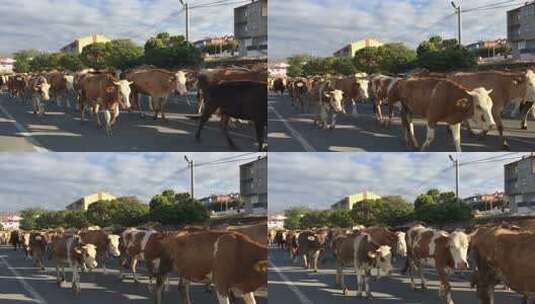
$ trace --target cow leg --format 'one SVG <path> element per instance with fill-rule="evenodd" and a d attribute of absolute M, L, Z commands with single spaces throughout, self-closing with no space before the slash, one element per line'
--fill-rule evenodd
<path fill-rule="evenodd" d="M 331 130 L 335 129 L 336 125 L 336 118 L 337 114 L 333 112 L 331 114 L 331 123 L 330 128 Z"/>
<path fill-rule="evenodd" d="M 75 295 L 79 295 L 80 294 L 80 290 L 79 275 L 77 265 L 72 265 L 72 288 Z"/>
<path fill-rule="evenodd" d="M 256 304 L 256 300 L 255 299 L 254 294 L 253 292 L 249 292 L 242 295 L 242 298 L 245 304 Z"/>
<path fill-rule="evenodd" d="M 99 115 L 99 108 L 100 106 L 97 102 L 93 107 L 93 113 L 95 114 L 96 118 L 96 123 L 98 128 L 102 127 L 101 126 L 101 123 Z"/>
<path fill-rule="evenodd" d="M 264 142 L 265 124 L 262 122 L 260 122 L 256 120 L 254 123 L 255 125 L 255 129 L 258 147 L 258 151 L 261 152 L 263 151 L 264 147 Z"/>
<path fill-rule="evenodd" d="M 133 279 L 135 283 L 139 283 L 136 276 L 136 267 L 138 260 L 137 256 L 133 257 L 132 256 L 130 267 L 130 271 L 131 271 L 133 275 Z"/>
<path fill-rule="evenodd" d="M 190 294 L 189 289 L 190 282 L 187 280 L 183 278 L 180 278 L 178 288 L 179 286 L 179 292 L 181 296 L 181 302 L 179 303 L 190 304 L 191 304 Z"/>
<path fill-rule="evenodd" d="M 415 262 L 411 259 L 409 257 L 409 264 L 408 269 L 410 280 L 411 289 L 416 290 L 416 285 L 413 273 L 414 270 L 416 270 L 416 266 Z"/>
<path fill-rule="evenodd" d="M 417 268 L 418 272 L 421 282 L 421 288 L 425 290 L 426 288 L 427 290 L 427 283 L 424 277 L 423 272 L 423 264 L 422 266 L 419 262 L 417 265 Z"/>
<path fill-rule="evenodd" d="M 158 98 L 155 99 L 155 103 L 152 102 L 152 97 L 149 97 L 149 105 L 152 105 L 152 109 L 154 113 L 153 118 L 153 120 L 156 120 L 158 117 L 158 113 L 161 109 L 161 106 L 160 99 Z"/>
<path fill-rule="evenodd" d="M 449 283 L 447 274 L 445 270 L 443 269 L 437 269 L 437 270 L 441 284 L 440 286 L 439 293 L 441 299 L 441 303 L 444 304 L 454 304 L 454 303 L 451 296 L 451 287 Z"/>
<path fill-rule="evenodd" d="M 353 99 L 351 99 L 352 107 L 352 116 L 357 117 L 358 115 L 356 101 Z"/>
<path fill-rule="evenodd" d="M 160 111 L 163 122 L 165 123 L 167 122 L 167 118 L 165 116 L 165 108 L 167 101 L 167 97 L 160 97 Z"/>
<path fill-rule="evenodd" d="M 120 112 L 119 105 L 120 104 L 116 104 L 113 108 L 113 113 L 110 125 L 113 126 L 115 124 Z"/>
<path fill-rule="evenodd" d="M 383 122 L 383 116 L 381 106 L 381 100 L 378 99 L 375 103 L 374 106 L 376 115 L 376 119 L 379 124 Z"/>
<path fill-rule="evenodd" d="M 454 143 L 455 147 L 457 152 L 461 152 L 461 133 L 460 135 L 461 126 L 459 122 L 458 124 L 450 125 L 450 130 L 451 130 Z"/>
<path fill-rule="evenodd" d="M 218 108 L 208 105 L 209 106 L 205 107 L 203 112 L 200 118 L 199 125 L 195 136 L 197 141 L 201 140 L 200 139 L 201 131 L 204 125 Z"/>
<path fill-rule="evenodd" d="M 521 105 L 521 119 L 522 117 L 521 125 L 521 129 L 526 130 L 528 129 L 528 122 L 527 124 L 528 117 L 533 107 L 533 102 L 527 102 Z"/>
<path fill-rule="evenodd" d="M 308 269 L 309 267 L 309 263 L 307 254 L 305 254 L 303 255 L 304 265 L 305 269 Z"/>
<path fill-rule="evenodd" d="M 356 296 L 358 297 L 362 297 L 363 287 L 363 279 L 362 274 L 360 270 L 361 269 L 356 269 L 357 286 L 356 291 L 357 289 Z"/>
<path fill-rule="evenodd" d="M 370 282 L 371 270 L 366 270 L 364 276 L 364 282 L 363 282 L 365 286 L 366 297 L 369 299 L 373 298 L 370 287 Z"/>
<path fill-rule="evenodd" d="M 317 251 L 313 254 L 313 266 L 314 272 L 318 272 L 318 266 L 317 268 L 319 256 L 320 255 L 320 251 L 319 250 Z"/>
<path fill-rule="evenodd" d="M 505 136 L 503 135 L 504 129 L 503 122 L 501 118 L 502 107 L 498 107 L 494 106 L 492 109 L 492 114 L 495 121 L 502 145 L 502 149 L 506 150 L 510 150 L 510 147 Z"/>
<path fill-rule="evenodd" d="M 111 114 L 109 109 L 107 109 L 104 111 L 105 123 L 105 129 L 106 133 L 108 136 L 112 136 L 111 123 Z"/>
<path fill-rule="evenodd" d="M 216 293 L 217 295 L 218 303 L 221 304 L 230 304 L 230 301 L 228 296 L 226 295 L 220 294 L 218 290 Z"/>
<path fill-rule="evenodd" d="M 427 131 L 426 140 L 422 146 L 421 145 L 420 151 L 422 152 L 433 142 L 435 135 L 435 128 L 436 126 L 437 125 L 428 123 L 427 126 Z"/>
<path fill-rule="evenodd" d="M 141 97 L 142 97 L 140 93 L 137 93 L 136 96 L 138 108 L 140 115 L 141 118 L 144 118 L 144 112 L 142 108 Z"/>
<path fill-rule="evenodd" d="M 160 304 L 162 303 L 163 293 L 164 286 L 167 279 L 167 275 L 165 274 L 158 274 L 156 277 L 155 297 L 155 300 L 156 304 Z"/>
<path fill-rule="evenodd" d="M 59 267 L 60 268 L 58 264 L 57 263 L 55 267 L 56 269 L 56 282 L 59 288 L 60 286 L 61 288 L 61 285 L 64 280 L 64 278 L 62 274 L 60 278 L 60 271 Z"/>

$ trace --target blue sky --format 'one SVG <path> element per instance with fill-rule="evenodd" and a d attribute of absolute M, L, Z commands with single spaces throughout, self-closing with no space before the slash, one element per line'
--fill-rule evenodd
<path fill-rule="evenodd" d="M 68 204 L 84 195 L 98 191 L 108 191 L 117 196 L 135 195 L 145 202 L 157 193 L 169 188 L 182 192 L 189 192 L 190 180 L 183 153 L 18 153 L 0 153 L 0 175 L 3 179 L 0 183 L 0 212 L 19 210 L 28 207 L 42 207 L 50 209 L 62 209 Z M 248 153 L 245 160 L 217 165 L 201 166 L 196 169 L 196 194 L 197 198 L 216 193 L 239 192 L 239 164 L 249 162 L 257 155 Z M 228 157 L 243 155 L 245 153 L 188 153 L 187 155 L 199 164 Z"/>
<path fill-rule="evenodd" d="M 279 59 L 298 53 L 306 53 L 317 56 L 328 56 L 350 41 L 371 37 L 384 42 L 402 42 L 411 47 L 416 47 L 419 42 L 436 33 L 446 38 L 453 38 L 457 36 L 457 21 L 449 0 L 287 0 L 273 0 L 268 2 L 269 8 L 269 58 Z M 468 43 L 483 39 L 506 38 L 506 11 L 514 6 L 499 9 L 468 12 L 463 15 L 463 43 Z M 504 1 L 489 0 L 462 0 L 462 7 L 467 9 Z M 513 1 L 512 5 L 521 4 L 525 1 Z"/>
<path fill-rule="evenodd" d="M 414 200 L 417 195 L 431 188 L 438 188 L 444 191 L 454 191 L 455 183 L 454 169 L 447 153 L 271 153 L 268 161 L 269 167 L 268 183 L 269 207 L 270 213 L 279 212 L 291 206 L 306 206 L 312 208 L 326 208 L 346 195 L 368 190 L 383 195 L 400 195 L 410 201 Z M 461 159 L 461 163 L 493 157 L 503 156 L 504 160 L 460 166 L 460 196 L 465 197 L 478 193 L 503 191 L 503 165 L 515 160 L 508 158 L 521 157 L 522 153 L 505 154 L 499 153 L 463 153 L 452 155 Z"/>
<path fill-rule="evenodd" d="M 0 54 L 8 54 L 19 49 L 34 48 L 44 51 L 57 51 L 77 37 L 95 33 L 102 33 L 112 38 L 131 38 L 140 44 L 156 32 L 165 31 L 176 34 L 184 34 L 184 13 L 179 14 L 180 6 L 178 0 L 0 0 L 0 16 L 1 20 L 0 35 Z M 233 8 L 241 4 L 230 5 L 206 8 L 191 9 L 191 40 L 201 39 L 207 36 L 233 34 Z M 191 5 L 213 2 L 212 0 L 190 0 Z"/>

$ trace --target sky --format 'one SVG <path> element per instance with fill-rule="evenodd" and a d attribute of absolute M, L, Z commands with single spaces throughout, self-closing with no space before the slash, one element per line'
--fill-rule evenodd
<path fill-rule="evenodd" d="M 0 212 L 14 212 L 29 207 L 39 207 L 56 210 L 60 209 L 85 195 L 100 191 L 107 191 L 116 196 L 136 196 L 147 204 L 152 196 L 166 189 L 173 189 L 177 192 L 190 192 L 190 173 L 184 158 L 185 154 L 199 165 L 195 171 L 196 199 L 213 194 L 239 192 L 239 165 L 253 160 L 261 154 L 255 153 L 94 153 L 0 153 Z M 200 165 L 214 160 L 221 160 L 221 164 Z"/>
<path fill-rule="evenodd" d="M 434 34 L 449 38 L 457 38 L 457 18 L 449 0 L 283 0 L 269 0 L 269 59 L 282 59 L 294 54 L 305 53 L 316 56 L 328 56 L 352 41 L 369 37 L 378 39 L 382 42 L 402 42 L 414 49 L 419 43 Z M 514 5 L 498 9 L 474 11 L 463 13 L 463 44 L 489 39 L 506 38 L 506 11 L 521 5 L 525 0 L 507 2 Z M 463 8 L 468 9 L 507 1 L 499 0 L 455 0 L 456 4 L 460 1 Z"/>
<path fill-rule="evenodd" d="M 21 49 L 33 48 L 43 51 L 57 51 L 78 37 L 85 36 L 91 34 L 101 33 L 113 39 L 122 38 L 130 38 L 141 44 L 151 36 L 158 32 L 167 31 L 174 34 L 185 34 L 185 17 L 183 12 L 179 14 L 181 7 L 178 0 L 0 0 L 0 54 L 6 55 Z M 191 40 L 193 41 L 210 36 L 229 34 L 233 34 L 233 8 L 243 4 L 232 0 L 223 0 L 232 4 L 223 6 L 199 8 L 192 8 L 196 5 L 215 2 L 217 0 L 189 0 L 191 8 Z"/>
<path fill-rule="evenodd" d="M 301 206 L 316 209 L 328 209 L 331 205 L 347 195 L 364 191 L 372 191 L 382 196 L 399 195 L 412 202 L 418 194 L 425 192 L 431 188 L 437 188 L 443 191 L 455 191 L 455 172 L 447 153 L 270 153 L 268 161 L 268 194 L 270 214 L 278 213 L 290 207 Z M 503 164 L 515 161 L 514 157 L 521 157 L 523 153 L 462 153 L 452 155 L 460 160 L 460 197 L 467 197 L 477 193 L 491 193 L 504 190 Z M 468 164 L 472 161 L 491 158 L 486 162 Z"/>

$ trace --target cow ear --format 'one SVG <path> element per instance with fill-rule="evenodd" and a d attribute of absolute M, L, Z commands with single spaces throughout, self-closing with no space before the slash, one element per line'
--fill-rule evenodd
<path fill-rule="evenodd" d="M 254 270 L 257 272 L 267 272 L 267 260 L 263 260 L 254 264 Z"/>
<path fill-rule="evenodd" d="M 82 250 L 81 252 L 80 248 L 74 248 L 74 252 L 77 254 L 82 254 Z"/>
<path fill-rule="evenodd" d="M 374 259 L 376 258 L 376 253 L 374 252 L 370 252 L 372 251 L 368 252 L 368 256 L 369 258 Z"/>
<path fill-rule="evenodd" d="M 114 92 L 115 88 L 112 86 L 108 87 L 107 86 L 106 91 L 107 93 L 111 93 Z"/>

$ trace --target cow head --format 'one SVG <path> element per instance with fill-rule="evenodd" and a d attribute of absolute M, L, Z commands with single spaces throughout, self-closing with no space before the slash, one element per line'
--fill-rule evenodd
<path fill-rule="evenodd" d="M 333 91 L 328 91 L 324 92 L 324 96 L 333 110 L 334 112 L 338 113 L 343 112 L 343 108 L 342 104 L 343 98 L 343 91 L 339 90 L 331 90 Z"/>
<path fill-rule="evenodd" d="M 468 267 L 467 257 L 467 253 L 469 245 L 469 238 L 467 234 L 461 231 L 453 231 L 449 236 L 448 244 L 449 250 L 453 259 L 454 263 L 454 267 L 457 269 L 467 269 Z"/>
<path fill-rule="evenodd" d="M 120 236 L 118 235 L 111 234 L 109 235 L 108 236 L 108 251 L 111 255 L 116 257 L 120 256 L 119 244 Z"/>
<path fill-rule="evenodd" d="M 170 78 L 169 82 L 175 82 L 176 86 L 175 88 L 175 92 L 181 96 L 187 95 L 188 91 L 187 86 L 187 77 L 186 73 L 182 71 L 178 71 L 174 76 Z"/>
<path fill-rule="evenodd" d="M 396 232 L 397 240 L 396 249 L 397 247 L 397 254 L 398 254 L 403 257 L 407 256 L 407 248 L 406 241 L 405 236 L 406 238 L 406 233 L 402 232 Z"/>
<path fill-rule="evenodd" d="M 391 260 L 392 260 L 392 254 L 390 246 L 383 245 L 378 248 L 374 251 L 368 252 L 368 257 L 373 260 L 373 263 L 378 270 L 379 276 L 381 273 L 390 274 L 393 268 Z"/>
<path fill-rule="evenodd" d="M 97 253 L 96 246 L 92 244 L 79 244 L 79 246 L 75 247 L 74 250 L 77 254 L 81 256 L 82 261 L 84 265 L 91 269 L 96 268 L 98 263 L 97 264 L 96 257 Z"/>
<path fill-rule="evenodd" d="M 126 80 L 120 80 L 118 81 L 114 81 L 114 85 L 117 87 L 119 95 L 119 101 L 121 105 L 124 109 L 128 109 L 131 107 L 130 100 L 131 89 L 130 86 L 133 82 Z"/>
<path fill-rule="evenodd" d="M 366 100 L 369 99 L 369 88 L 368 90 L 369 84 L 369 80 L 367 79 L 357 79 L 356 82 L 360 99 Z"/>
<path fill-rule="evenodd" d="M 484 88 L 477 88 L 472 91 L 466 91 L 472 97 L 473 105 L 473 116 L 467 120 L 471 127 L 475 128 L 479 128 L 484 131 L 488 131 L 496 125 L 492 113 L 493 102 L 490 95 L 494 90 L 488 90 L 488 91 Z M 463 103 L 458 105 L 459 106 L 464 107 Z M 466 105 L 466 109 L 470 107 L 469 105 Z"/>
<path fill-rule="evenodd" d="M 524 102 L 535 102 L 535 73 L 530 69 L 528 69 L 525 75 L 526 86 L 525 91 Z"/>

